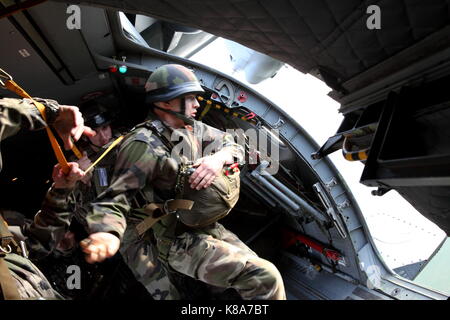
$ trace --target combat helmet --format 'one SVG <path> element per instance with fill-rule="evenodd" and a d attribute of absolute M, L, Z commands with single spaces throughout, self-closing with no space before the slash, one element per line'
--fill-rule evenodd
<path fill-rule="evenodd" d="M 84 119 L 85 125 L 93 129 L 108 125 L 113 121 L 113 117 L 111 113 L 107 111 L 106 107 L 100 103 L 94 100 L 92 100 L 83 104 L 80 108 Z"/>
<path fill-rule="evenodd" d="M 146 104 L 152 104 L 156 102 L 166 102 L 181 96 L 182 99 L 180 112 L 175 112 L 171 110 L 163 109 L 153 105 L 153 107 L 172 114 L 189 124 L 192 124 L 192 119 L 185 115 L 185 105 L 184 96 L 188 94 L 194 94 L 203 93 L 204 91 L 194 73 L 184 66 L 176 64 L 169 64 L 158 67 L 150 76 L 145 85 L 145 89 L 147 93 L 146 98 Z"/>

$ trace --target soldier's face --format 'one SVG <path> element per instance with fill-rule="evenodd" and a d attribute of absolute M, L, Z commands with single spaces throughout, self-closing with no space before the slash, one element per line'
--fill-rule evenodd
<path fill-rule="evenodd" d="M 96 146 L 101 147 L 108 143 L 111 140 L 112 136 L 112 131 L 110 125 L 105 125 L 107 126 L 102 126 L 94 129 L 96 133 L 96 135 L 92 137 L 89 137 L 90 142 Z"/>
<path fill-rule="evenodd" d="M 200 106 L 197 99 L 195 95 L 187 95 L 186 97 L 185 95 L 186 110 L 185 112 L 186 116 L 190 117 L 195 118 L 197 112 L 197 108 Z"/>
<path fill-rule="evenodd" d="M 186 109 L 185 110 L 185 115 L 189 117 L 195 118 L 199 104 L 194 94 L 190 94 L 185 96 Z M 181 98 L 177 98 L 172 100 L 171 99 L 168 103 L 174 108 L 172 110 L 176 112 L 180 112 L 181 110 L 181 103 L 182 99 Z"/>

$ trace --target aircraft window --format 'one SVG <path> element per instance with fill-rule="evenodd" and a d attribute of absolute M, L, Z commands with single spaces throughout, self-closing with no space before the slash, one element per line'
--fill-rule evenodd
<path fill-rule="evenodd" d="M 146 48 L 152 48 L 185 58 L 190 57 L 216 39 L 217 37 L 204 31 L 175 24 L 156 19 L 148 16 L 131 14 L 126 14 L 119 11 L 119 16 L 124 34 L 128 39 Z"/>
<path fill-rule="evenodd" d="M 123 30 L 124 32 L 126 37 L 135 42 L 139 42 L 139 39 L 137 38 L 131 33 L 124 29 Z"/>

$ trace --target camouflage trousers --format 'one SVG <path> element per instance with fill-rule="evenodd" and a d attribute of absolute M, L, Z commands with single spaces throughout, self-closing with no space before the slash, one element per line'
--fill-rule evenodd
<path fill-rule="evenodd" d="M 286 297 L 283 280 L 277 268 L 270 262 L 259 257 L 234 234 L 226 229 L 220 223 L 216 223 L 210 228 L 204 228 L 200 230 L 191 230 L 176 237 L 169 249 L 166 262 L 176 271 L 216 287 L 235 289 L 243 299 L 274 300 L 284 300 Z"/>
<path fill-rule="evenodd" d="M 177 290 L 171 283 L 166 272 L 162 267 L 158 257 L 158 249 L 152 242 L 148 234 L 143 238 L 138 236 L 135 226 L 141 221 L 127 221 L 127 228 L 125 232 L 120 249 L 120 252 L 125 262 L 131 270 L 136 278 L 147 290 L 155 300 L 175 300 L 179 299 L 179 294 Z"/>
<path fill-rule="evenodd" d="M 53 289 L 46 277 L 42 273 L 31 261 L 17 254 L 11 253 L 6 255 L 5 260 L 13 278 L 16 282 L 19 293 L 22 299 L 37 299 L 41 298 L 54 300 L 55 299 L 62 299 L 61 295 Z"/>

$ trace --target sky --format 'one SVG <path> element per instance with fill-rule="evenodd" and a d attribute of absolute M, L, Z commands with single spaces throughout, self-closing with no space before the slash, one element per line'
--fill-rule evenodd
<path fill-rule="evenodd" d="M 329 156 L 350 188 L 366 220 L 375 243 L 384 260 L 391 269 L 412 263 L 428 259 L 435 249 L 446 237 L 445 233 L 433 223 L 418 213 L 410 204 L 393 190 L 381 197 L 371 196 L 371 189 L 358 182 L 364 168 L 361 162 L 351 162 L 344 159 L 341 152 L 337 151 Z M 233 77 L 255 89 L 289 113 L 313 138 L 319 145 L 323 145 L 329 137 L 334 135 L 342 121 L 344 117 L 338 111 L 340 104 L 327 95 L 331 90 L 325 83 L 308 74 L 304 74 L 287 65 L 283 66 L 274 77 L 254 85 L 247 83 L 244 72 L 233 72 L 233 67 L 225 40 L 219 38 L 192 57 L 190 59 L 218 70 Z"/>

